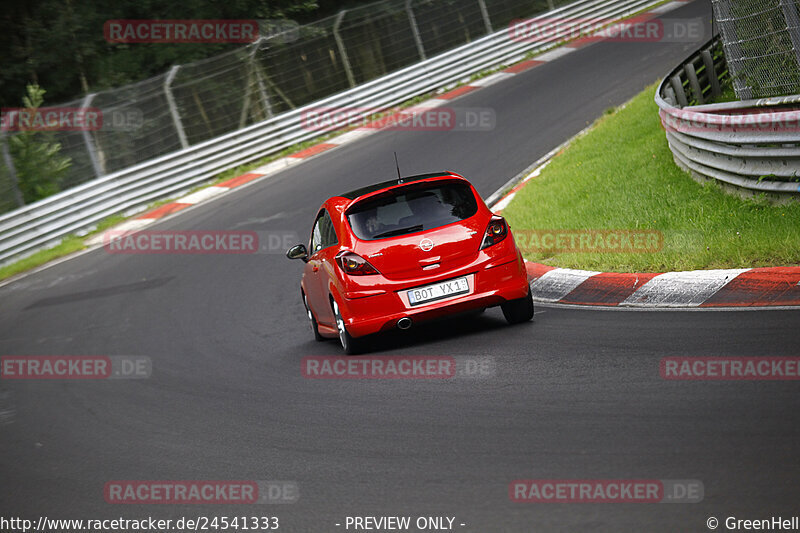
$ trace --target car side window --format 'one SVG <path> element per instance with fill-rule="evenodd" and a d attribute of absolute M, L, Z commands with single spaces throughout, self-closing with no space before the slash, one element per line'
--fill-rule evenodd
<path fill-rule="evenodd" d="M 327 211 L 324 208 L 319 214 L 313 228 L 311 240 L 311 253 L 313 254 L 324 248 L 337 244 L 338 240 L 335 231 L 331 218 Z"/>

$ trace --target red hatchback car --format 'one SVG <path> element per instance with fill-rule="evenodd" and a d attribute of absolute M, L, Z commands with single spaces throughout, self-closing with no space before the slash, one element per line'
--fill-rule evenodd
<path fill-rule="evenodd" d="M 492 213 L 470 183 L 457 173 L 443 172 L 408 177 L 381 183 L 329 198 L 320 208 L 312 229 L 309 248 L 300 243 L 286 252 L 289 259 L 302 259 L 305 263 L 301 284 L 302 297 L 315 339 L 338 337 L 346 354 L 359 353 L 364 336 L 396 328 L 407 329 L 415 323 L 456 313 L 500 305 L 509 324 L 527 321 L 533 317 L 533 303 L 523 258 L 504 218 Z"/>

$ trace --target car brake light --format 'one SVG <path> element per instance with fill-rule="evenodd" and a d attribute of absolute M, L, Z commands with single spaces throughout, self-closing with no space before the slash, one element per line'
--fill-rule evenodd
<path fill-rule="evenodd" d="M 350 275 L 367 275 L 378 274 L 378 271 L 367 261 L 362 257 L 352 252 L 341 252 L 335 258 L 337 263 L 344 272 Z"/>
<path fill-rule="evenodd" d="M 492 218 L 486 230 L 480 250 L 482 250 L 500 242 L 508 235 L 508 227 L 504 218 L 495 215 Z"/>

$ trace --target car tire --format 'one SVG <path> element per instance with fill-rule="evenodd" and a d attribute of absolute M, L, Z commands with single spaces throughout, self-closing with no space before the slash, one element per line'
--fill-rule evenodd
<path fill-rule="evenodd" d="M 527 296 L 517 299 L 508 301 L 500 306 L 504 316 L 509 324 L 515 324 L 529 321 L 533 318 L 534 312 L 534 306 L 532 298 L 532 293 L 529 287 Z"/>
<path fill-rule="evenodd" d="M 325 339 L 319 332 L 318 324 L 313 314 L 308 305 L 307 298 L 305 294 L 303 294 L 303 302 L 311 327 L 314 337 L 315 341 L 324 341 Z"/>
<path fill-rule="evenodd" d="M 348 355 L 356 355 L 361 352 L 363 342 L 359 339 L 353 338 L 347 330 L 342 316 L 337 303 L 334 299 L 332 304 L 340 343 L 344 351 Z"/>

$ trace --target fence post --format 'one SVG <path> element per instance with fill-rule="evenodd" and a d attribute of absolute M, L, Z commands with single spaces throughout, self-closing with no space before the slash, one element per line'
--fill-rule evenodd
<path fill-rule="evenodd" d="M 9 174 L 9 177 L 14 198 L 19 207 L 25 206 L 25 202 L 20 190 L 15 168 L 13 162 L 7 143 L 5 132 L 0 129 L 0 149 L 2 152 L 3 158 Z"/>
<path fill-rule="evenodd" d="M 164 83 L 164 90 L 166 98 L 170 111 L 182 148 L 188 148 L 189 145 L 173 95 L 170 87 L 172 82 L 180 69 L 181 65 L 174 65 L 169 72 Z"/>
<path fill-rule="evenodd" d="M 426 56 L 414 13 L 411 4 L 413 0 L 405 0 L 405 7 L 409 20 L 414 40 L 421 60 L 425 60 Z"/>
<path fill-rule="evenodd" d="M 780 4 L 783 12 L 786 23 L 787 31 L 790 37 L 792 43 L 795 56 L 799 69 L 800 67 L 800 18 L 798 15 L 797 8 L 795 0 L 780 0 Z"/>
<path fill-rule="evenodd" d="M 266 72 L 261 65 L 257 64 L 259 75 L 259 81 L 263 86 L 263 82 L 266 81 L 267 85 L 285 102 L 290 109 L 294 109 L 297 107 L 292 101 L 269 77 Z"/>
<path fill-rule="evenodd" d="M 253 83 L 254 74 L 253 61 L 253 56 L 256 49 L 254 45 L 249 54 L 246 67 L 247 71 L 247 76 L 245 82 L 245 91 L 238 129 L 242 129 L 245 125 L 250 105 L 251 90 L 251 86 Z"/>
<path fill-rule="evenodd" d="M 347 11 L 348 10 L 342 10 L 337 14 L 332 31 L 340 53 L 345 71 L 350 87 L 355 87 L 356 85 L 351 66 L 343 42 L 339 33 L 339 27 Z"/>
<path fill-rule="evenodd" d="M 485 0 L 478 0 L 478 2 L 482 17 L 486 28 L 487 34 L 492 34 L 493 30 L 491 22 L 485 2 Z M 548 0 L 551 2 L 552 4 L 552 0 Z"/>
<path fill-rule="evenodd" d="M 97 149 L 89 131 L 90 130 L 84 128 L 82 134 L 85 146 L 90 158 L 96 177 L 100 177 L 104 175 L 105 171 L 99 159 Z M 80 106 L 82 111 L 85 111 L 89 106 L 96 95 L 96 93 L 91 93 L 85 97 Z"/>
<path fill-rule="evenodd" d="M 251 55 L 251 62 L 250 67 L 255 73 L 260 99 L 267 118 L 273 117 L 272 107 L 265 87 L 260 68 L 257 67 L 256 62 L 256 55 L 260 48 L 263 38 L 259 38 L 254 45 L 254 49 Z"/>
<path fill-rule="evenodd" d="M 260 97 L 268 119 L 274 115 L 272 109 L 268 94 L 266 90 L 260 69 L 255 69 L 256 77 L 259 89 Z"/>
<path fill-rule="evenodd" d="M 670 78 L 670 82 L 676 96 L 677 102 L 680 107 L 684 107 L 688 106 L 688 101 L 679 75 L 677 74 Z"/>

